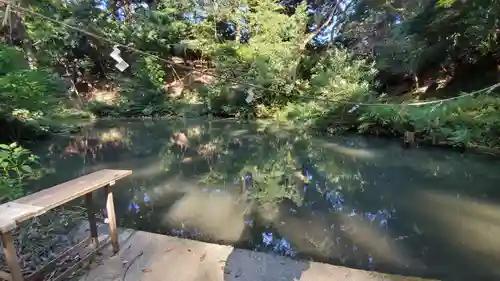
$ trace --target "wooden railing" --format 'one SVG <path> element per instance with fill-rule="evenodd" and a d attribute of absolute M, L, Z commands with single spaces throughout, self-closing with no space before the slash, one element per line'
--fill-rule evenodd
<path fill-rule="evenodd" d="M 101 170 L 41 191 L 4 204 L 0 205 L 0 234 L 6 263 L 10 270 L 10 274 L 6 272 L 0 271 L 0 279 L 5 279 L 15 281 L 32 280 L 38 277 L 49 269 L 55 267 L 56 263 L 69 254 L 75 249 L 84 245 L 91 243 L 94 245 L 94 249 L 74 265 L 52 280 L 60 280 L 68 275 L 80 264 L 88 260 L 109 243 L 101 243 L 98 238 L 97 226 L 93 208 L 92 192 L 103 187 L 106 189 L 107 197 L 107 202 L 106 206 L 107 210 L 110 238 L 107 242 L 111 242 L 115 254 L 119 251 L 118 235 L 113 197 L 112 188 L 116 181 L 130 175 L 133 171 L 125 170 Z M 72 248 L 65 251 L 60 255 L 37 271 L 28 276 L 23 276 L 20 264 L 17 256 L 12 233 L 17 227 L 19 223 L 38 216 L 50 210 L 82 196 L 86 196 L 89 224 L 90 222 L 90 237 L 81 242 Z"/>

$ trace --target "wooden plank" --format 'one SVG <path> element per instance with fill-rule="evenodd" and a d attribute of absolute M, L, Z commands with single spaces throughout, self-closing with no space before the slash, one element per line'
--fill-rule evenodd
<path fill-rule="evenodd" d="M 59 206 L 72 200 L 110 184 L 131 174 L 133 172 L 129 170 L 112 170 L 104 169 L 52 187 L 16 200 L 13 202 L 41 207 L 46 210 L 49 210 Z"/>
<path fill-rule="evenodd" d="M 12 281 L 24 281 L 21 269 L 16 250 L 14 244 L 14 240 L 11 232 L 6 232 L 0 234 L 3 247 L 4 256 L 11 275 Z"/>
<path fill-rule="evenodd" d="M 107 204 L 106 204 L 108 219 L 109 229 L 111 241 L 114 253 L 118 253 L 119 251 L 119 245 L 117 227 L 116 217 L 113 197 L 112 188 L 109 186 L 106 187 L 107 199 Z"/>
<path fill-rule="evenodd" d="M 11 281 L 12 281 L 12 277 L 11 274 L 4 271 L 1 271 L 0 269 L 0 280 Z"/>
<path fill-rule="evenodd" d="M 16 218 L 21 217 L 28 217 L 33 216 L 40 212 L 42 208 L 30 205 L 15 203 L 17 202 L 11 202 L 0 205 L 0 232 L 7 232 L 13 230 L 16 226 Z"/>
<path fill-rule="evenodd" d="M 114 184 L 116 180 L 122 179 L 133 172 L 129 170 L 114 170 L 104 169 L 52 187 L 16 200 L 2 205 L 0 205 L 0 232 L 5 231 L 12 226 L 12 222 L 19 223 L 66 203 L 93 191 L 108 185 Z"/>

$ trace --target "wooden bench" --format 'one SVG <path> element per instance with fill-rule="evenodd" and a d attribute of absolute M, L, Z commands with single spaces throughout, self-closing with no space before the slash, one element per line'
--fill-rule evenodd
<path fill-rule="evenodd" d="M 24 279 L 19 262 L 14 244 L 12 232 L 16 229 L 19 223 L 38 216 L 48 211 L 80 197 L 86 196 L 89 224 L 90 222 L 90 237 L 80 243 L 74 247 L 66 251 L 43 267 L 37 272 L 26 277 L 27 280 L 33 279 L 42 272 L 54 266 L 56 262 L 64 257 L 77 247 L 86 244 L 93 243 L 95 247 L 92 252 L 83 258 L 79 263 L 89 259 L 104 247 L 108 243 L 99 244 L 96 221 L 92 206 L 92 192 L 103 187 L 106 189 L 107 197 L 107 204 L 106 204 L 110 234 L 110 240 L 115 254 L 119 251 L 117 228 L 112 189 L 111 186 L 115 184 L 115 181 L 130 175 L 133 171 L 125 170 L 112 170 L 104 169 L 55 186 L 13 201 L 0 205 L 0 234 L 6 262 L 10 270 L 10 274 L 0 271 L 0 278 L 15 281 L 23 281 Z M 68 275 L 75 268 L 71 267 L 54 280 L 59 280 Z"/>

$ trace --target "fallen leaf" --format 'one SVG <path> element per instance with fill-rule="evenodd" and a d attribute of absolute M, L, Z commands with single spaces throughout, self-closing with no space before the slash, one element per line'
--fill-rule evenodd
<path fill-rule="evenodd" d="M 164 252 L 166 253 L 171 251 L 175 248 L 168 248 L 170 249 L 166 249 Z"/>
<path fill-rule="evenodd" d="M 205 253 L 203 254 L 202 254 L 200 258 L 200 262 L 203 262 L 201 261 L 205 260 L 206 256 L 206 253 Z"/>
<path fill-rule="evenodd" d="M 146 268 L 145 268 L 141 270 L 144 274 L 145 273 L 152 272 L 152 269 Z"/>

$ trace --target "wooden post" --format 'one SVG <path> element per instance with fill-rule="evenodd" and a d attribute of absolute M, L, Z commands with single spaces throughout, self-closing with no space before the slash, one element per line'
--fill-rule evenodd
<path fill-rule="evenodd" d="M 414 144 L 415 140 L 415 133 L 411 131 L 405 131 L 404 136 L 404 143 L 405 147 L 409 148 L 410 147 Z"/>
<path fill-rule="evenodd" d="M 108 219 L 109 229 L 111 241 L 113 249 L 113 251 L 115 254 L 119 252 L 119 246 L 117 229 L 117 225 L 114 205 L 112 189 L 111 185 L 107 185 L 109 186 L 106 186 L 107 200 L 107 206 L 106 204 Z"/>
<path fill-rule="evenodd" d="M 86 195 L 86 204 L 88 217 L 90 228 L 90 235 L 91 241 L 96 249 L 99 247 L 99 244 L 97 227 L 94 210 L 93 197 L 93 193 L 91 192 L 87 194 Z"/>
<path fill-rule="evenodd" d="M 19 262 L 14 244 L 14 240 L 11 231 L 3 233 L 0 233 L 2 242 L 4 255 L 7 265 L 10 270 L 10 273 L 12 277 L 12 281 L 22 281 L 24 280 Z"/>
<path fill-rule="evenodd" d="M 246 185 L 245 176 L 244 176 L 240 178 L 241 184 L 241 195 L 246 194 L 247 189 Z"/>

